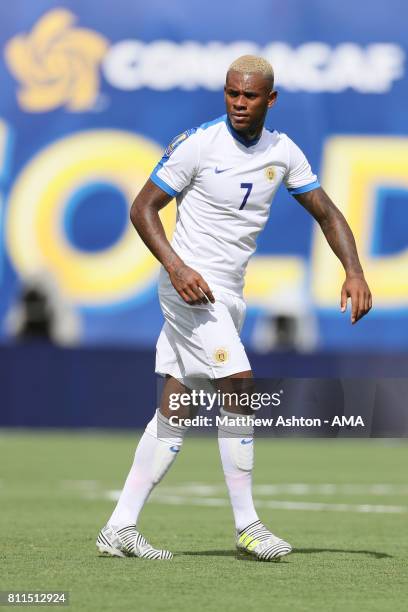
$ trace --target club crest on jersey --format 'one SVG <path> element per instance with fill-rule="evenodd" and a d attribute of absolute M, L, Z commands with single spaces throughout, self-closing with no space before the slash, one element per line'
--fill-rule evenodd
<path fill-rule="evenodd" d="M 168 157 L 172 154 L 177 147 L 193 133 L 195 132 L 195 129 L 190 129 L 183 132 L 174 138 L 170 143 L 165 150 L 165 151 L 164 155 Z"/>
<path fill-rule="evenodd" d="M 224 363 L 228 360 L 229 356 L 227 350 L 223 348 L 219 348 L 215 350 L 214 354 L 214 358 L 217 363 Z"/>
<path fill-rule="evenodd" d="M 270 166 L 265 169 L 265 175 L 267 180 L 269 181 L 273 181 L 275 177 L 275 170 L 273 166 Z"/>

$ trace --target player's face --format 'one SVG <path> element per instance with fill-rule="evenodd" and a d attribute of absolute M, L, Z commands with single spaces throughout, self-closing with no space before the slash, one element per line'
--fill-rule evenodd
<path fill-rule="evenodd" d="M 275 102 L 277 96 L 277 92 L 272 90 L 270 81 L 259 74 L 243 74 L 233 71 L 228 71 L 226 83 L 224 90 L 228 117 L 234 129 L 251 138 L 258 134 L 262 128 L 264 123 L 267 111 Z"/>

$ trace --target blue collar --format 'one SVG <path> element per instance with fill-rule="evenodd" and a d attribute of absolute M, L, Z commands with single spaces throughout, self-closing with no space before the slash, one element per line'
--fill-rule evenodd
<path fill-rule="evenodd" d="M 232 136 L 242 144 L 247 147 L 249 147 L 253 146 L 258 143 L 262 135 L 262 131 L 260 136 L 251 140 L 246 139 L 237 132 L 233 127 L 229 119 L 228 115 L 226 115 L 226 124 L 228 129 Z"/>

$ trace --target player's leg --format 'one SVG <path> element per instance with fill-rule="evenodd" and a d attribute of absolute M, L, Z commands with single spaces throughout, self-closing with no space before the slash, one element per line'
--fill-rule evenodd
<path fill-rule="evenodd" d="M 218 442 L 222 465 L 232 507 L 236 529 L 239 531 L 259 518 L 254 506 L 252 494 L 252 472 L 254 460 L 253 426 L 237 426 L 235 418 L 245 413 L 240 406 L 232 404 L 226 405 L 224 404 L 220 412 L 220 417 L 228 417 L 228 426 L 220 423 L 218 429 Z M 216 388 L 223 393 L 237 395 L 244 392 L 251 392 L 252 373 L 250 369 L 215 381 Z"/>
<path fill-rule="evenodd" d="M 215 381 L 216 386 L 222 393 L 226 393 L 238 398 L 237 402 L 221 409 L 221 416 L 228 416 L 228 425 L 220 424 L 218 430 L 218 438 L 221 460 L 226 483 L 233 511 L 236 531 L 236 543 L 238 548 L 263 560 L 278 560 L 283 556 L 291 552 L 291 546 L 286 542 L 269 531 L 259 519 L 254 505 L 252 493 L 252 475 L 254 460 L 254 437 L 253 427 L 249 425 L 241 425 L 236 419 L 254 412 L 245 408 L 245 402 L 240 403 L 239 398 L 241 394 L 251 394 L 254 388 L 251 370 L 246 370 Z"/>
<path fill-rule="evenodd" d="M 161 394 L 160 406 L 147 426 L 137 446 L 133 462 L 117 504 L 107 524 L 98 535 L 97 546 L 101 552 L 117 556 L 135 556 L 158 559 L 168 559 L 173 556 L 167 551 L 157 550 L 150 546 L 136 529 L 139 515 L 151 492 L 167 472 L 179 453 L 187 428 L 181 424 L 172 424 L 169 420 L 169 395 L 189 392 L 187 388 L 175 377 L 167 374 Z M 159 372 L 169 370 L 178 376 L 182 376 L 177 363 L 177 358 L 164 327 L 157 343 L 156 368 Z M 173 412 L 180 417 L 189 416 L 188 410 Z"/>
<path fill-rule="evenodd" d="M 139 515 L 147 499 L 155 485 L 159 483 L 174 461 L 181 448 L 187 428 L 182 425 L 170 425 L 168 418 L 163 415 L 163 408 L 167 408 L 168 396 L 173 393 L 187 393 L 187 388 L 174 378 L 169 376 L 165 382 L 162 395 L 161 409 L 156 411 L 153 417 L 146 427 L 136 449 L 133 462 L 118 502 L 107 524 L 109 524 L 119 528 L 137 523 Z"/>
<path fill-rule="evenodd" d="M 107 524 L 101 531 L 98 537 L 97 546 L 100 552 L 116 556 L 134 556 L 155 559 L 169 559 L 173 556 L 169 551 L 154 549 L 135 528 L 139 515 L 151 492 L 167 472 L 177 456 L 183 442 L 183 438 L 187 428 L 182 425 L 171 425 L 160 409 L 156 411 L 154 416 L 147 426 L 137 446 L 133 462 L 117 504 Z M 189 390 L 175 378 L 168 376 L 164 385 L 161 402 L 163 407 L 167 410 L 168 396 L 172 393 L 184 393 Z"/>

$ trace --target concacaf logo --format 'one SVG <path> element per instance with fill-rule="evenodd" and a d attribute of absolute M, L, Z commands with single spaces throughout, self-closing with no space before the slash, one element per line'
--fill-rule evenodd
<path fill-rule="evenodd" d="M 44 112 L 64 105 L 70 111 L 83 111 L 93 107 L 99 92 L 99 65 L 109 45 L 108 41 L 98 33 L 88 29 L 73 27 L 76 17 L 70 11 L 60 8 L 48 12 L 40 19 L 29 34 L 14 36 L 5 47 L 5 58 L 11 71 L 21 85 L 17 95 L 21 108 L 30 112 Z"/>

